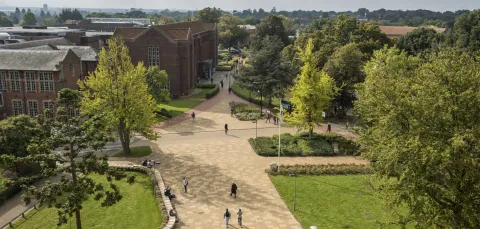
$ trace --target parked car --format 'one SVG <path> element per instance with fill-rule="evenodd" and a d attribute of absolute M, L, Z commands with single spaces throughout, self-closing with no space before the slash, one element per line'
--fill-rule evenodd
<path fill-rule="evenodd" d="M 232 54 L 241 54 L 241 50 L 231 49 L 229 52 Z"/>

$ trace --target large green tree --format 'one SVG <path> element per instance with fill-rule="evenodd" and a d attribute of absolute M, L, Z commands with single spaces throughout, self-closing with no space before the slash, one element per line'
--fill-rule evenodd
<path fill-rule="evenodd" d="M 325 72 L 335 80 L 337 88 L 342 88 L 335 98 L 335 102 L 334 106 L 336 111 L 336 115 L 342 117 L 346 114 L 347 110 L 353 106 L 354 96 L 354 84 L 364 81 L 364 76 L 363 69 L 365 61 L 365 56 L 359 49 L 357 44 L 353 43 L 350 43 L 338 49 L 327 62 L 324 68 Z"/>
<path fill-rule="evenodd" d="M 322 112 L 328 108 L 337 91 L 334 80 L 324 72 L 316 70 L 316 61 L 313 53 L 314 47 L 312 39 L 307 40 L 306 49 L 302 51 L 300 57 L 303 63 L 301 71 L 296 80 L 294 85 L 291 89 L 292 97 L 291 102 L 294 107 L 293 112 L 286 117 L 287 123 L 300 129 L 307 129 L 311 138 L 315 126 L 319 125 L 323 120 Z"/>
<path fill-rule="evenodd" d="M 219 8 L 214 8 L 208 7 L 201 10 L 196 13 L 195 18 L 203 22 L 208 23 L 218 23 L 220 18 L 222 14 L 222 10 Z"/>
<path fill-rule="evenodd" d="M 122 41 L 112 39 L 108 41 L 108 51 L 103 48 L 99 55 L 99 63 L 95 71 L 90 74 L 83 82 L 78 81 L 83 95 L 82 104 L 82 112 L 87 115 L 103 114 L 105 120 L 111 128 L 117 131 L 125 153 L 130 153 L 130 140 L 133 134 L 137 133 L 149 138 L 154 138 L 155 136 L 151 128 L 156 123 L 155 114 L 156 104 L 148 90 L 148 86 L 146 74 L 146 69 L 141 62 L 135 67 L 129 55 L 128 47 L 125 46 Z"/>
<path fill-rule="evenodd" d="M 78 9 L 73 9 L 73 10 L 69 8 L 64 8 L 66 9 L 62 9 L 61 13 L 58 16 L 62 23 L 66 21 L 67 20 L 83 20 L 83 16 L 82 15 Z"/>
<path fill-rule="evenodd" d="M 476 51 L 480 50 L 480 10 L 475 10 L 464 14 L 457 18 L 455 22 L 454 28 L 454 32 L 456 40 L 456 46 L 465 50 L 470 51 Z"/>
<path fill-rule="evenodd" d="M 87 200 L 89 196 L 94 195 L 94 199 L 102 202 L 102 206 L 109 206 L 114 204 L 122 198 L 118 189 L 112 182 L 109 187 L 104 187 L 87 176 L 93 173 L 104 174 L 109 182 L 114 177 L 120 179 L 126 176 L 108 167 L 107 157 L 97 158 L 93 151 L 101 149 L 110 138 L 105 130 L 102 120 L 95 117 L 72 117 L 70 111 L 79 109 L 79 93 L 70 89 L 63 89 L 58 93 L 57 105 L 57 111 L 55 115 L 49 115 L 50 118 L 44 118 L 40 115 L 38 125 L 42 125 L 43 132 L 31 140 L 28 147 L 28 155 L 3 155 L 2 160 L 8 163 L 22 162 L 39 163 L 41 167 L 41 174 L 34 176 L 48 179 L 52 176 L 58 175 L 61 179 L 47 181 L 43 187 L 39 188 L 29 184 L 34 177 L 20 178 L 13 183 L 22 184 L 23 192 L 22 197 L 26 204 L 30 203 L 32 199 L 36 199 L 41 204 L 50 208 L 55 207 L 58 211 L 58 225 L 66 224 L 69 218 L 75 215 L 76 229 L 82 229 L 81 216 L 82 203 Z M 18 123 L 17 127 L 23 129 L 31 127 L 22 127 L 22 123 Z M 66 198 L 59 198 L 62 194 Z M 133 182 L 134 177 L 128 180 Z M 52 151 L 57 148 L 56 152 Z"/>
<path fill-rule="evenodd" d="M 397 47 L 405 51 L 410 55 L 422 55 L 429 51 L 434 50 L 445 40 L 445 35 L 437 33 L 434 29 L 422 27 L 416 29 L 397 40 Z"/>
<path fill-rule="evenodd" d="M 289 42 L 287 33 L 286 33 L 282 18 L 273 14 L 269 14 L 268 16 L 264 18 L 261 22 L 256 28 L 256 32 L 252 39 L 252 43 L 253 49 L 258 50 L 262 48 L 262 43 L 264 39 L 268 36 L 276 36 L 281 40 L 284 45 L 288 45 Z"/>
<path fill-rule="evenodd" d="M 395 48 L 376 51 L 374 58 L 365 67 L 366 81 L 358 86 L 360 98 L 355 107 L 363 122 L 360 141 L 364 150 L 363 155 L 371 160 L 376 176 L 380 181 L 377 187 L 387 202 L 394 206 L 407 207 L 408 212 L 401 214 L 401 224 L 413 220 L 418 228 L 480 228 L 480 96 L 478 92 L 480 85 L 480 65 L 473 56 L 454 50 L 445 50 L 431 55 L 425 60 L 410 56 Z"/>
<path fill-rule="evenodd" d="M 38 22 L 37 21 L 34 14 L 30 12 L 26 12 L 28 13 L 23 14 L 22 19 L 20 22 L 21 25 L 34 25 Z"/>
<path fill-rule="evenodd" d="M 243 21 L 239 18 L 230 14 L 226 13 L 220 17 L 218 26 L 219 34 L 219 43 L 225 48 L 229 48 L 233 47 L 237 48 L 241 48 L 242 44 L 246 43 L 246 39 L 248 38 L 248 32 L 243 28 L 238 27 L 243 24 Z"/>
<path fill-rule="evenodd" d="M 169 103 L 171 99 L 169 89 L 170 85 L 169 77 L 166 71 L 164 70 L 160 70 L 158 66 L 150 66 L 147 70 L 146 75 L 146 79 L 148 86 L 148 90 L 149 92 L 156 101 L 160 103 L 160 102 Z"/>

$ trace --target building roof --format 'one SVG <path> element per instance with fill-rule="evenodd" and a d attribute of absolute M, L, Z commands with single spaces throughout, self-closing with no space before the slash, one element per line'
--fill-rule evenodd
<path fill-rule="evenodd" d="M 122 39 L 132 39 L 134 38 L 148 28 L 129 27 L 128 28 L 118 27 L 117 27 L 113 35 L 114 37 L 118 37 Z"/>
<path fill-rule="evenodd" d="M 59 71 L 58 64 L 63 61 L 69 52 L 72 52 L 69 50 L 12 50 L 0 49 L 0 59 L 3 61 L 0 61 L 0 69 L 6 70 L 39 71 Z"/>
<path fill-rule="evenodd" d="M 214 23 L 204 23 L 200 21 L 187 21 L 189 22 L 184 22 L 176 23 L 161 25 L 155 25 L 155 27 L 160 28 L 163 30 L 166 29 L 191 29 L 192 33 L 195 34 L 201 33 L 207 31 L 215 30 L 216 28 L 216 24 Z"/>
<path fill-rule="evenodd" d="M 33 33 L 38 34 L 38 33 L 57 34 L 61 33 L 61 34 L 69 32 L 77 32 L 81 33 L 82 31 L 78 29 L 70 29 L 67 27 L 57 27 L 37 28 L 33 28 L 13 27 L 0 27 L 0 32 L 4 33 L 3 32 L 11 34 L 14 33 Z"/>
<path fill-rule="evenodd" d="M 98 54 L 96 51 L 96 50 L 89 46 L 57 46 L 57 49 L 60 50 L 72 50 L 79 58 L 80 56 L 81 61 L 97 61 Z"/>
<path fill-rule="evenodd" d="M 384 33 L 390 36 L 403 36 L 411 32 L 417 28 L 419 28 L 420 27 L 416 27 L 398 26 L 379 26 L 380 30 Z M 444 33 L 446 30 L 446 28 L 433 28 L 436 32 L 440 33 Z"/>
<path fill-rule="evenodd" d="M 173 40 L 188 40 L 188 36 L 190 29 L 186 28 L 182 29 L 166 29 L 156 28 L 165 32 L 167 36 L 168 36 Z"/>
<path fill-rule="evenodd" d="M 41 40 L 30 41 L 19 43 L 15 43 L 3 45 L 0 45 L 0 49 L 22 49 L 47 45 L 56 45 L 54 46 L 61 45 L 74 45 L 73 43 L 68 40 L 64 38 L 53 38 L 49 39 L 45 39 Z"/>

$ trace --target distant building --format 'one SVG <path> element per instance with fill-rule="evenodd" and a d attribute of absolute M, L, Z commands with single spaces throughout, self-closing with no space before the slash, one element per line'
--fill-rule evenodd
<path fill-rule="evenodd" d="M 384 33 L 389 37 L 400 37 L 406 35 L 406 34 L 411 32 L 417 28 L 420 28 L 418 27 L 398 26 L 379 26 L 380 30 Z M 447 29 L 445 28 L 432 28 L 438 33 L 445 33 Z"/>
<path fill-rule="evenodd" d="M 143 26 L 148 26 L 152 24 L 150 19 L 146 18 L 101 18 L 87 17 L 86 20 L 90 20 L 92 24 L 93 23 L 129 23 L 138 25 Z"/>
<path fill-rule="evenodd" d="M 154 65 L 167 72 L 169 77 L 169 89 L 172 96 L 175 97 L 186 95 L 195 87 L 196 80 L 200 78 L 210 78 L 217 64 L 218 40 L 217 24 L 205 23 L 197 21 L 186 22 L 163 25 L 156 25 L 145 28 L 117 28 L 113 37 L 122 39 L 129 48 L 131 58 L 134 63 L 143 62 L 146 66 L 150 66 Z"/>
<path fill-rule="evenodd" d="M 247 25 L 241 25 L 237 26 L 243 29 L 248 30 L 246 31 L 250 34 L 254 34 L 256 31 L 256 27 L 255 25 L 251 25 L 245 24 Z"/>
<path fill-rule="evenodd" d="M 43 4 L 43 11 L 46 15 L 48 11 L 48 5 L 47 4 Z"/>
<path fill-rule="evenodd" d="M 148 26 L 142 23 L 136 22 L 135 23 L 127 21 L 110 21 L 112 22 L 105 21 L 101 22 L 97 21 L 94 21 L 90 19 L 85 19 L 87 20 L 69 20 L 65 21 L 64 26 L 68 27 L 70 29 L 77 29 L 90 31 L 113 32 L 118 27 L 145 27 Z"/>

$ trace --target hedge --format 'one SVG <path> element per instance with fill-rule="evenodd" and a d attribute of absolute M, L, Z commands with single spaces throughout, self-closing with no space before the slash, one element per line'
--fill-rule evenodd
<path fill-rule="evenodd" d="M 232 66 L 226 65 L 220 65 L 222 66 L 217 66 L 216 70 L 219 71 L 230 71 L 232 70 Z"/>
<path fill-rule="evenodd" d="M 11 198 L 17 194 L 21 191 L 21 189 L 20 185 L 11 185 L 13 186 L 5 187 L 1 188 L 0 193 L 0 204 L 2 204 L 6 202 Z"/>
<path fill-rule="evenodd" d="M 199 88 L 207 89 L 211 89 L 215 88 L 216 85 L 214 84 L 197 84 L 196 87 Z"/>
<path fill-rule="evenodd" d="M 214 96 L 219 93 L 219 89 L 220 91 L 218 84 L 215 84 L 215 87 L 206 93 L 206 99 L 208 99 Z"/>
<path fill-rule="evenodd" d="M 271 175 L 287 175 L 291 174 L 304 175 L 334 175 L 357 174 L 372 174 L 372 169 L 369 165 L 347 164 L 343 164 L 333 165 L 329 164 L 325 165 L 310 165 L 308 164 L 304 165 L 300 165 L 280 165 L 279 169 L 274 166 L 272 166 L 265 171 Z"/>
<path fill-rule="evenodd" d="M 357 155 L 359 151 L 359 147 L 357 143 L 351 140 L 347 139 L 340 135 L 332 134 L 314 134 L 311 139 L 308 137 L 308 133 L 304 133 L 292 135 L 287 133 L 281 135 L 281 154 L 285 156 L 326 156 L 349 155 Z M 248 140 L 256 153 L 261 156 L 278 156 L 278 135 L 274 135 L 273 137 L 259 137 L 255 139 L 251 138 Z"/>
<path fill-rule="evenodd" d="M 235 60 L 231 62 L 220 62 L 216 65 L 219 66 L 228 66 L 233 67 L 235 66 L 235 62 L 234 62 Z"/>

